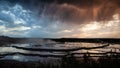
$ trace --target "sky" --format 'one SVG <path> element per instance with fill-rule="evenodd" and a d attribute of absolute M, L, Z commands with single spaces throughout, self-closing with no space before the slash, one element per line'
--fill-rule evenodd
<path fill-rule="evenodd" d="M 42 38 L 120 38 L 120 1 L 118 0 L 0 0 L 0 35 L 2 36 L 19 37 L 23 37 Z"/>

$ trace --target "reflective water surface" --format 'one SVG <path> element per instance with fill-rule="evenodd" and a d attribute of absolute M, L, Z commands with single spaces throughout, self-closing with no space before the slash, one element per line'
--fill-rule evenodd
<path fill-rule="evenodd" d="M 20 49 L 18 49 L 11 46 L 16 46 L 28 48 L 41 48 L 56 49 L 66 49 L 82 47 L 94 47 L 104 45 L 100 43 L 84 43 L 80 42 L 82 43 L 68 43 L 62 44 L 58 43 L 54 44 L 50 45 L 52 44 L 39 44 L 41 45 L 30 44 L 26 43 L 28 44 L 10 44 L 6 46 L 7 45 L 5 45 L 1 47 L 0 48 L 0 54 L 2 55 L 4 54 L 17 53 L 13 55 L 7 55 L 1 58 L 0 59 L 1 60 L 8 60 L 6 59 L 10 60 L 8 59 L 12 60 L 25 61 L 41 61 L 48 60 L 46 61 L 53 59 L 57 59 L 59 60 L 60 58 L 45 57 L 33 56 L 27 56 L 19 54 L 19 53 L 32 54 L 40 54 L 44 55 L 48 54 L 46 55 L 51 55 L 64 54 L 64 52 L 47 52 L 35 51 L 31 51 Z M 86 50 L 79 50 L 74 52 L 77 53 L 84 53 L 88 52 L 93 53 L 102 53 L 111 51 L 120 52 L 120 45 L 118 44 L 110 44 L 108 47 L 96 49 Z"/>

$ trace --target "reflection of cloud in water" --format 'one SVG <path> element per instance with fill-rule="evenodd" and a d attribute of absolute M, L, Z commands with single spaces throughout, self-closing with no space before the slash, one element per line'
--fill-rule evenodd
<path fill-rule="evenodd" d="M 34 60 L 34 61 L 38 60 L 35 56 L 36 60 L 32 58 L 31 59 L 29 55 L 29 57 L 20 55 L 14 55 L 12 56 L 7 56 L 2 59 L 5 60 L 3 59 L 12 60 L 25 61 L 30 61 Z"/>
<path fill-rule="evenodd" d="M 13 59 L 20 59 L 21 57 L 17 55 L 13 56 Z"/>
<path fill-rule="evenodd" d="M 61 44 L 51 45 L 53 46 L 49 45 L 51 46 L 47 45 L 49 46 L 45 45 L 47 46 L 42 45 L 38 46 L 37 47 L 31 44 L 13 44 L 10 46 L 18 46 L 22 47 L 35 48 L 46 48 L 51 49 L 49 48 L 54 49 L 65 49 L 70 48 L 83 47 L 94 47 L 103 45 L 99 43 L 97 43 L 99 44 L 95 43 L 64 43 L 66 44 Z M 32 53 L 36 54 L 35 53 L 39 54 L 43 53 L 41 54 L 48 54 L 51 52 L 44 52 L 34 51 L 30 51 L 19 49 L 18 49 L 11 47 L 0 47 L 0 51 L 1 53 L 4 52 L 8 53 L 11 52 L 15 52 L 28 53 Z M 93 49 L 89 50 L 90 53 L 91 52 L 102 52 L 105 51 L 103 52 L 110 51 L 112 49 L 116 48 L 120 48 L 118 44 L 111 45 L 110 43 L 110 46 L 105 48 Z M 78 50 L 80 51 L 76 51 L 79 52 L 87 52 L 88 50 Z"/>
<path fill-rule="evenodd" d="M 56 49 L 59 48 L 57 49 L 61 48 L 65 49 L 69 48 L 84 47 L 93 47 L 100 46 L 103 44 L 97 43 L 67 43 L 63 44 L 57 44 L 48 46 L 50 45 L 48 44 L 44 46 L 44 45 L 37 46 L 37 47 L 31 44 L 13 44 L 9 46 L 18 46 L 22 47 L 37 48 L 42 48 L 40 47 L 45 48 L 52 48 Z M 12 53 L 17 52 L 24 53 L 39 54 L 45 55 L 46 54 L 59 54 L 57 53 L 61 54 L 58 52 L 51 52 L 53 53 L 49 52 L 44 52 L 34 51 L 30 51 L 19 49 L 18 49 L 11 47 L 0 47 L 0 51 L 1 55 L 3 53 Z M 40 61 L 38 60 L 42 61 L 46 60 L 50 60 L 50 58 L 44 58 L 36 56 L 32 57 L 34 56 L 25 56 L 18 54 L 10 56 L 5 56 L 5 57 L 1 59 L 11 59 L 21 61 Z M 110 46 L 105 48 L 94 49 L 88 50 L 82 50 L 74 51 L 76 54 L 76 52 L 79 53 L 84 53 L 88 52 L 97 53 L 102 53 L 106 52 L 111 51 L 112 48 L 114 51 L 114 48 L 120 48 L 119 44 L 110 44 Z M 118 52 L 120 52 L 119 50 L 115 50 Z"/>
<path fill-rule="evenodd" d="M 54 64 L 59 64 L 60 60 L 60 58 L 48 58 L 50 57 L 46 58 L 36 56 L 32 57 L 34 56 L 27 56 L 21 55 L 17 54 L 19 55 L 7 56 L 6 56 L 0 60 L 15 60 L 24 62 L 33 61 L 38 61 L 44 63 L 42 62 L 48 63 L 52 63 L 57 62 Z"/>
<path fill-rule="evenodd" d="M 0 47 L 0 52 L 19 52 L 21 50 L 15 49 L 17 48 L 7 47 Z"/>
<path fill-rule="evenodd" d="M 14 60 L 23 61 L 27 61 L 27 60 L 24 56 L 20 55 L 14 55 L 12 56 L 5 56 L 5 57 L 0 60 L 2 60 L 6 59 L 7 60 Z"/>

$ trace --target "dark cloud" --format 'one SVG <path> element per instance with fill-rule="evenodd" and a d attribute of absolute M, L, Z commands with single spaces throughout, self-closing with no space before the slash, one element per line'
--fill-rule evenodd
<path fill-rule="evenodd" d="M 47 19 L 48 18 L 52 21 L 60 20 L 61 22 L 70 23 L 72 24 L 73 22 L 77 24 L 86 23 L 90 22 L 94 20 L 99 21 L 107 21 L 112 19 L 114 14 L 118 13 L 119 15 L 120 11 L 120 1 L 118 0 L 7 0 L 5 1 L 10 1 L 12 3 L 19 3 L 23 5 L 28 9 L 32 10 L 33 12 L 34 10 L 34 14 L 35 12 L 37 16 L 38 14 L 38 18 L 42 18 L 40 17 L 44 15 Z"/>
<path fill-rule="evenodd" d="M 41 17 L 41 15 L 43 15 L 53 21 L 56 20 L 54 21 L 58 20 L 64 23 L 64 22 L 67 23 L 72 23 L 70 24 L 74 23 L 75 24 L 88 23 L 94 20 L 97 21 L 108 21 L 112 19 L 114 14 L 118 13 L 119 15 L 120 11 L 119 13 L 120 7 L 120 1 L 116 0 L 103 0 L 105 1 L 101 0 L 74 0 L 76 1 L 70 0 L 38 0 L 32 1 L 34 0 L 29 0 L 29 4 L 32 5 L 33 9 L 32 10 L 34 9 L 38 14 L 39 16 L 37 17 Z"/>
<path fill-rule="evenodd" d="M 103 1 L 101 0 L 101 2 L 97 2 L 100 4 L 95 4 L 93 9 L 96 10 L 92 13 L 96 13 L 96 14 L 95 18 L 94 16 L 95 20 L 100 21 L 107 21 L 112 19 L 114 14 L 119 14 L 120 7 L 118 2 L 120 1 L 116 0 L 105 0 Z"/>
<path fill-rule="evenodd" d="M 46 16 L 47 17 L 51 20 L 56 20 L 57 21 L 58 20 L 64 23 L 71 23 L 72 25 L 73 21 L 75 23 L 79 23 L 79 24 L 84 22 L 87 21 L 91 20 L 92 18 L 92 10 L 90 9 L 80 9 L 80 8 L 73 5 L 68 4 L 64 3 L 66 4 L 59 4 L 61 5 L 55 4 L 51 4 L 45 7 L 43 13 L 42 11 L 42 15 Z"/>

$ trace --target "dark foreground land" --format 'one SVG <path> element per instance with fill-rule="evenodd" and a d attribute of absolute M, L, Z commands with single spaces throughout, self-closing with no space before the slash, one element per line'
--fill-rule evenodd
<path fill-rule="evenodd" d="M 80 61 L 73 59 L 68 59 L 70 60 L 66 59 L 65 59 L 58 64 L 60 65 L 56 64 L 58 65 L 54 64 L 50 64 L 38 62 L 22 62 L 11 60 L 1 60 L 0 63 L 0 68 L 120 68 L 120 59 L 107 59 L 103 58 L 105 59 L 102 58 L 97 61 L 92 60 L 92 59 L 81 61 Z"/>

